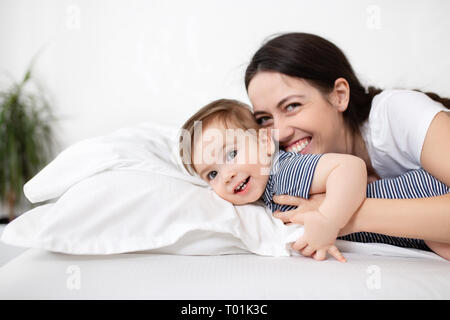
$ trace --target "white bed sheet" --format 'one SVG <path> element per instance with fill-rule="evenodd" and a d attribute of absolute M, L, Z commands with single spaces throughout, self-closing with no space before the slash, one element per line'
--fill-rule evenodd
<path fill-rule="evenodd" d="M 401 257 L 369 255 L 360 253 L 346 253 L 347 263 L 343 264 L 331 259 L 320 262 L 299 256 L 283 257 L 267 257 L 251 254 L 208 256 L 191 256 L 139 253 L 104 256 L 79 256 L 54 253 L 39 249 L 29 249 L 0 268 L 0 299 L 204 299 L 371 299 L 450 299 L 450 263 L 427 253 Z"/>
<path fill-rule="evenodd" d="M 5 264 L 11 260 L 15 257 L 19 255 L 26 250 L 26 248 L 8 245 L 0 241 L 0 267 Z M 6 225 L 7 224 L 0 224 L 0 238 L 1 236 Z"/>

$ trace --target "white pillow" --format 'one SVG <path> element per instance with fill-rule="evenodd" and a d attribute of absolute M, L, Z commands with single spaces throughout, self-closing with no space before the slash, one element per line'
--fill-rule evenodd
<path fill-rule="evenodd" d="M 50 163 L 34 177 L 24 185 L 25 196 L 33 203 L 41 202 L 59 197 L 74 184 L 88 177 L 103 171 L 119 168 L 137 169 L 145 171 L 155 172 L 189 181 L 195 184 L 207 186 L 202 180 L 188 175 L 181 164 L 177 145 L 178 133 L 177 129 L 152 123 L 144 123 L 137 126 L 118 130 L 110 134 L 84 140 L 73 145 L 62 152 Z"/>
<path fill-rule="evenodd" d="M 263 206 L 254 204 L 236 207 L 214 194 L 203 181 L 184 172 L 177 151 L 178 130 L 147 123 L 133 128 L 122 129 L 109 135 L 83 141 L 68 148 L 24 186 L 24 191 L 28 199 L 33 202 L 58 198 L 55 203 L 40 206 L 21 215 L 7 226 L 2 236 L 3 241 L 12 245 L 43 248 L 52 251 L 74 254 L 109 254 L 158 249 L 158 252 L 185 254 L 225 254 L 251 252 L 263 255 L 291 255 L 286 242 L 295 240 L 303 231 L 301 227 L 295 226 L 287 227 L 280 220 L 274 219 L 269 211 Z"/>
<path fill-rule="evenodd" d="M 207 255 L 252 252 L 263 255 L 290 255 L 284 238 L 288 229 L 280 221 L 272 218 L 265 208 L 257 205 L 250 205 L 235 207 L 217 196 L 210 190 L 179 179 L 145 171 L 116 169 L 105 171 L 85 179 L 73 186 L 59 198 L 56 203 L 40 206 L 20 216 L 5 228 L 2 240 L 13 245 L 43 248 L 52 251 L 74 254 L 110 254 L 157 249 L 161 252 L 170 253 Z"/>

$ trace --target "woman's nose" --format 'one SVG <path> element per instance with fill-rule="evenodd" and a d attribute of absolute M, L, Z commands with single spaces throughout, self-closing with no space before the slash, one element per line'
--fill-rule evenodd
<path fill-rule="evenodd" d="M 279 142 L 280 146 L 284 144 L 286 142 L 290 141 L 294 134 L 294 129 L 279 119 L 274 119 L 274 125 L 271 132 L 274 139 Z"/>

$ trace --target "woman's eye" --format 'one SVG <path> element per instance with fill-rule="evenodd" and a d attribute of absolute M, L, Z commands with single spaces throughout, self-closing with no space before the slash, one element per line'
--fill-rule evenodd
<path fill-rule="evenodd" d="M 217 173 L 217 171 L 212 171 L 207 174 L 207 178 L 208 180 L 212 180 L 216 177 Z"/>
<path fill-rule="evenodd" d="M 237 154 L 237 150 L 233 150 L 227 153 L 227 159 L 228 161 L 233 159 L 235 158 Z"/>
<path fill-rule="evenodd" d="M 302 105 L 298 103 L 292 103 L 288 105 L 285 108 L 286 111 L 291 111 L 300 106 Z"/>
<path fill-rule="evenodd" d="M 263 116 L 265 117 L 261 117 L 257 119 L 256 120 L 256 121 L 258 124 L 263 126 L 268 125 L 268 121 L 269 122 L 271 118 L 267 116 Z"/>

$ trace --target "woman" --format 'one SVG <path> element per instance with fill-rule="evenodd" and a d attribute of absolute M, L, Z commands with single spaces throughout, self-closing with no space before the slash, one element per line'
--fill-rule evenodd
<path fill-rule="evenodd" d="M 292 33 L 279 36 L 267 42 L 256 52 L 246 70 L 245 83 L 250 100 L 253 106 L 256 120 L 264 126 L 278 129 L 278 139 L 281 149 L 304 153 L 328 153 L 332 152 L 353 154 L 363 159 L 367 164 L 369 181 L 400 175 L 411 169 L 423 168 L 447 185 L 450 185 L 450 113 L 446 112 L 450 106 L 450 100 L 441 98 L 435 94 L 404 90 L 381 90 L 370 87 L 366 90 L 359 81 L 344 54 L 334 44 L 316 35 L 301 33 Z M 367 199 L 349 224 L 341 231 L 340 235 L 364 231 L 399 237 L 426 239 L 426 243 L 432 250 L 441 245 L 435 242 L 450 243 L 450 194 L 442 196 L 418 199 Z M 299 206 L 295 210 L 277 214 L 283 221 L 301 223 L 308 211 L 318 208 L 323 197 L 319 195 L 308 200 L 281 195 L 276 201 L 282 204 Z M 315 257 L 313 252 L 293 246 L 304 255 Z"/>

